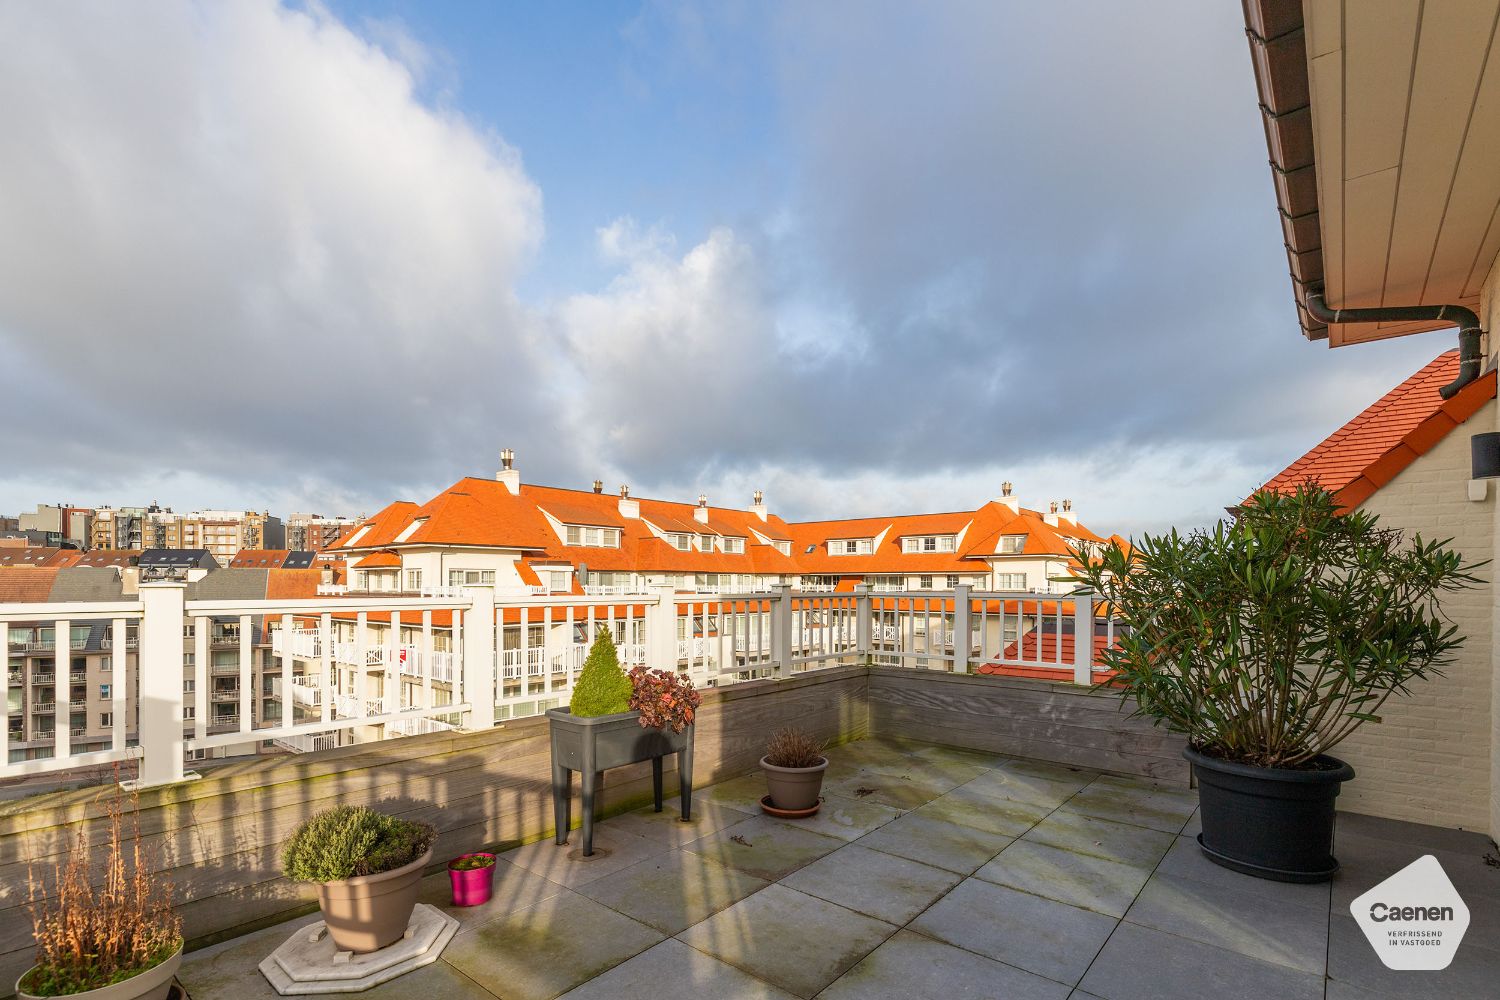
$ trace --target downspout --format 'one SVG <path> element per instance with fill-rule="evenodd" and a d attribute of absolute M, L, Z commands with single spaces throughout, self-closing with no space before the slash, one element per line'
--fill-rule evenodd
<path fill-rule="evenodd" d="M 1456 379 L 1439 390 L 1443 400 L 1451 398 L 1480 375 L 1483 358 L 1481 340 L 1483 332 L 1479 318 L 1473 311 L 1458 305 L 1407 306 L 1345 309 L 1331 309 L 1325 304 L 1323 291 L 1308 293 L 1305 304 L 1309 314 L 1325 324 L 1445 320 L 1459 327 L 1460 369 Z"/>

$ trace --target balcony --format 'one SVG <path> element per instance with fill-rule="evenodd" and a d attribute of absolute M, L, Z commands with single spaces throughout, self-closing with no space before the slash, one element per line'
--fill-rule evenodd
<path fill-rule="evenodd" d="M 1408 855 L 1436 852 L 1461 888 L 1465 879 L 1500 879 L 1483 865 L 1484 837 L 1345 814 L 1339 822 L 1343 870 L 1330 889 L 1251 880 L 1208 863 L 1196 844 L 1196 796 L 1182 786 L 939 746 L 864 739 L 832 748 L 823 811 L 811 821 L 771 823 L 758 813 L 765 781 L 755 772 L 697 790 L 693 829 L 684 832 L 670 801 L 662 814 L 645 807 L 607 818 L 596 827 L 596 842 L 611 852 L 606 859 L 579 860 L 549 838 L 504 851 L 493 902 L 466 912 L 447 909 L 448 875 L 427 876 L 420 895 L 463 920 L 463 928 L 436 964 L 399 980 L 400 995 L 438 995 L 446 984 L 464 983 L 466 996 L 621 998 L 650 995 L 694 997 L 1068 997 L 1071 991 L 1103 998 L 1252 996 L 1286 998 L 1344 995 L 1408 997 L 1413 974 L 1385 971 L 1347 914 L 1347 902 Z M 178 978 L 194 1000 L 240 1000 L 259 963 L 316 913 L 216 944 L 185 956 Z M 1480 996 L 1500 971 L 1500 952 L 1467 938 L 1451 971 L 1432 975 L 1429 996 Z M 1478 899 L 1485 920 L 1500 911 L 1494 896 Z"/>
<path fill-rule="evenodd" d="M 42 672 L 38 672 L 32 674 L 32 683 L 35 685 L 50 685 L 54 683 L 55 677 L 54 673 Z"/>
<path fill-rule="evenodd" d="M 55 702 L 48 702 L 44 703 L 38 703 L 32 706 L 32 710 L 33 714 L 44 715 L 50 715 L 55 713 L 56 707 Z"/>

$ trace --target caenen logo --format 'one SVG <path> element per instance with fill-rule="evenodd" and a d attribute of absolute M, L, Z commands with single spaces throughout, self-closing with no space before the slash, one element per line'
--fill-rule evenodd
<path fill-rule="evenodd" d="M 1428 855 L 1420 858 L 1353 901 L 1350 911 L 1384 965 L 1394 970 L 1442 970 L 1451 963 L 1469 924 L 1470 916 L 1468 909 L 1435 857 Z"/>

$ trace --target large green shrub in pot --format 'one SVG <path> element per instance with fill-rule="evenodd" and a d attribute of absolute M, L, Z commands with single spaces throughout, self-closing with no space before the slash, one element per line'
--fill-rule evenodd
<path fill-rule="evenodd" d="M 409 865 L 428 851 L 436 837 L 436 830 L 430 824 L 393 817 L 364 807 L 336 806 L 315 814 L 297 828 L 283 849 L 283 871 L 292 880 L 310 882 L 333 882 L 382 873 Z"/>
<path fill-rule="evenodd" d="M 633 688 L 632 682 L 619 663 L 617 650 L 608 628 L 602 628 L 595 637 L 573 691 L 570 701 L 570 709 L 573 715 L 580 717 L 594 717 L 629 712 Z"/>
<path fill-rule="evenodd" d="M 1432 541 L 1380 526 L 1377 516 L 1358 510 L 1340 513 L 1336 496 L 1310 483 L 1291 494 L 1261 492 L 1212 529 L 1142 537 L 1128 549 L 1117 544 L 1074 554 L 1081 567 L 1075 579 L 1101 598 L 1120 623 L 1116 644 L 1101 654 L 1102 665 L 1116 672 L 1114 681 L 1144 714 L 1185 735 L 1195 751 L 1224 761 L 1276 768 L 1310 767 L 1364 722 L 1378 722 L 1383 702 L 1449 663 L 1465 639 L 1441 612 L 1443 598 L 1480 582 L 1448 541 Z"/>

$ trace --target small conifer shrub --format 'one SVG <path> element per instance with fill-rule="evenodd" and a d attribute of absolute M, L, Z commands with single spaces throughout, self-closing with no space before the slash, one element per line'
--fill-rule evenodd
<path fill-rule="evenodd" d="M 339 881 L 393 870 L 414 862 L 427 851 L 437 836 L 433 825 L 388 816 L 364 807 L 337 806 L 315 814 L 296 829 L 283 851 L 283 872 L 294 881 L 315 882 Z"/>
<path fill-rule="evenodd" d="M 571 714 L 580 717 L 593 717 L 628 712 L 634 687 L 619 663 L 616 647 L 608 630 L 603 628 L 596 636 L 574 688 L 570 703 Z"/>

